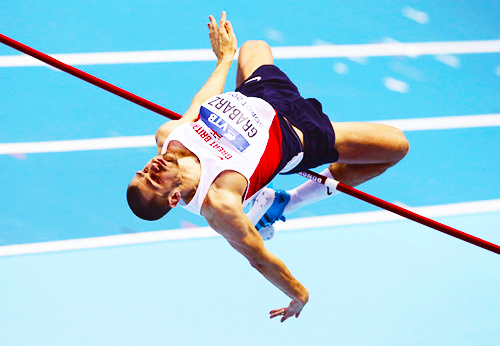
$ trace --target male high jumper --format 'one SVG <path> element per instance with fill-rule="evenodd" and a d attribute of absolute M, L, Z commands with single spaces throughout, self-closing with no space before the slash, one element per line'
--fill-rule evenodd
<path fill-rule="evenodd" d="M 138 217 L 148 220 L 158 220 L 178 204 L 196 214 L 202 215 L 213 229 L 219 233 L 267 279 L 292 299 L 288 307 L 272 310 L 269 317 L 282 316 L 282 322 L 294 315 L 298 317 L 309 298 L 309 291 L 293 276 L 282 262 L 265 248 L 263 240 L 271 237 L 273 222 L 300 206 L 327 197 L 329 192 L 325 186 L 309 181 L 289 192 L 275 191 L 265 187 L 278 173 L 294 173 L 329 163 L 328 167 L 322 174 L 348 185 L 356 186 L 379 175 L 402 159 L 408 151 L 408 142 L 400 130 L 384 125 L 348 122 L 330 122 L 317 99 L 303 99 L 296 87 L 280 69 L 274 65 L 270 47 L 264 41 L 249 41 L 242 45 L 239 52 L 236 82 L 237 88 L 234 92 L 223 93 L 225 83 L 237 46 L 237 39 L 224 11 L 218 25 L 214 17 L 209 15 L 208 29 L 212 48 L 218 60 L 215 69 L 205 84 L 194 97 L 190 106 L 181 119 L 169 121 L 161 126 L 156 133 L 158 155 L 151 159 L 133 178 L 127 190 L 128 205 Z M 255 201 L 247 217 L 242 209 L 252 200 Z"/>

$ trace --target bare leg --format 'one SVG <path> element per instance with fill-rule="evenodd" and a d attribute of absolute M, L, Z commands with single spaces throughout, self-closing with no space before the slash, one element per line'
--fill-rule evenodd
<path fill-rule="evenodd" d="M 335 163 L 331 164 L 329 168 L 332 175 L 335 179 L 345 184 L 352 186 L 356 186 L 381 174 L 401 160 L 407 153 L 409 149 L 409 145 L 407 140 L 402 131 L 389 126 L 377 124 L 349 122 L 347 123 L 332 123 L 336 134 L 335 146 L 339 153 L 339 160 Z"/>
<path fill-rule="evenodd" d="M 355 186 L 367 181 L 381 174 L 402 159 L 407 153 L 409 146 L 404 134 L 399 130 L 388 126 L 364 123 L 332 123 L 336 135 L 335 146 L 339 153 L 339 160 L 320 173 L 350 186 Z M 284 210 L 284 214 L 289 213 L 314 202 L 322 200 L 335 193 L 324 186 L 313 181 L 307 181 L 301 185 L 286 192 L 290 195 L 290 200 Z"/>
<path fill-rule="evenodd" d="M 238 86 L 251 76 L 256 69 L 263 65 L 273 64 L 274 63 L 272 54 L 271 49 L 267 43 L 263 41 L 246 41 L 241 47 L 239 52 L 237 73 L 236 84 Z"/>

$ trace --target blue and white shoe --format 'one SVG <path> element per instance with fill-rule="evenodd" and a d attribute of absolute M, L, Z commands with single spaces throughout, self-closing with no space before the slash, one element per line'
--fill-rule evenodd
<path fill-rule="evenodd" d="M 284 210 L 290 199 L 290 195 L 284 190 L 275 190 L 268 188 L 264 188 L 254 201 L 252 207 L 247 215 L 248 217 L 258 230 L 264 240 L 270 240 L 274 235 L 275 232 L 273 224 L 278 220 L 286 221 L 283 215 Z"/>

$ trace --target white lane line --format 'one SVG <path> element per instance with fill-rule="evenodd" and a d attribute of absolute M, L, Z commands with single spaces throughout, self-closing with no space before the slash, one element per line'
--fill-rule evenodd
<path fill-rule="evenodd" d="M 426 118 L 400 119 L 373 121 L 373 123 L 377 123 L 384 124 L 399 128 L 404 131 L 438 130 L 454 129 L 461 128 L 492 127 L 500 126 L 500 114 L 489 114 L 485 115 L 450 116 Z"/>
<path fill-rule="evenodd" d="M 300 46 L 272 47 L 274 59 L 298 59 L 354 57 L 401 56 L 414 57 L 424 55 L 467 54 L 500 53 L 500 40 L 484 40 L 482 41 L 426 42 L 405 43 L 395 42 L 369 44 Z M 187 62 L 204 61 L 212 61 L 216 59 L 211 49 L 187 49 L 181 50 L 128 51 L 120 52 L 85 53 L 57 54 L 50 55 L 54 58 L 70 65 L 128 64 L 133 63 Z M 0 57 L 0 67 L 44 66 L 46 64 L 27 55 L 7 55 Z"/>
<path fill-rule="evenodd" d="M 149 147 L 155 146 L 154 135 L 140 136 L 116 137 L 88 139 L 39 142 L 0 143 L 0 155 L 4 155 L 64 152 L 94 150 L 102 150 L 126 148 Z M 488 114 L 484 115 L 455 116 L 428 118 L 400 119 L 375 121 L 375 123 L 387 124 L 398 128 L 404 131 L 437 130 L 463 128 L 488 127 L 493 127 L 500 126 L 500 114 Z"/>
<path fill-rule="evenodd" d="M 46 253 L 110 247 L 161 242 L 218 237 L 220 235 L 208 227 L 157 231 L 77 239 L 36 243 L 0 246 L 0 257 Z M 292 219 L 288 219 L 285 223 L 278 222 L 275 226 L 277 232 L 292 231 L 305 231 L 313 229 L 350 225 L 359 225 L 404 220 L 401 216 L 383 210 L 381 211 L 354 213 L 313 217 Z M 500 211 L 500 199 L 490 200 L 411 208 L 409 210 L 430 218 L 449 216 L 479 214 Z"/>
<path fill-rule="evenodd" d="M 394 42 L 370 44 L 344 45 L 326 45 L 303 47 L 274 47 L 272 49 L 276 59 L 320 58 L 358 57 L 404 56 L 415 57 L 425 55 L 458 54 L 500 53 L 500 40 L 486 40 L 484 41 L 466 41 L 444 42 L 430 42 L 408 43 Z"/>
<path fill-rule="evenodd" d="M 134 136 L 120 137 L 98 138 L 91 139 L 69 140 L 53 141 L 37 142 L 5 143 L 0 143 L 0 155 L 11 154 L 24 154 L 43 153 L 66 152 L 96 150 L 118 149 L 127 148 L 152 147 L 156 145 L 154 135 L 146 135 L 144 136 Z"/>

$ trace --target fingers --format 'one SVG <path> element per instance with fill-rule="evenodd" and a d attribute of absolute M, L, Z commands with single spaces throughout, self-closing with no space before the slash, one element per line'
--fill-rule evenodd
<path fill-rule="evenodd" d="M 293 313 L 291 314 L 287 312 L 288 313 L 284 313 L 286 314 L 282 317 L 281 322 L 283 322 L 289 318 L 290 317 L 294 315 Z"/>
<path fill-rule="evenodd" d="M 274 318 L 278 316 L 285 315 L 287 310 L 287 308 L 284 308 L 280 309 L 272 310 L 270 313 L 270 318 Z"/>
<path fill-rule="evenodd" d="M 227 13 L 224 11 L 222 11 L 220 22 L 220 29 L 225 28 L 225 24 L 227 19 Z"/>
<path fill-rule="evenodd" d="M 234 36 L 234 32 L 233 30 L 232 23 L 230 21 L 226 21 L 225 26 L 226 32 L 227 32 L 229 36 Z"/>
<path fill-rule="evenodd" d="M 224 10 L 221 15 L 220 21 L 218 24 L 214 16 L 210 15 L 208 24 L 210 41 L 212 46 L 212 49 L 216 55 L 218 59 L 232 59 L 237 49 L 237 41 L 231 23 L 227 19 L 227 15 Z"/>
<path fill-rule="evenodd" d="M 214 16 L 210 15 L 209 16 L 209 21 L 208 26 L 210 30 L 211 33 L 218 29 L 217 23 Z"/>
<path fill-rule="evenodd" d="M 280 309 L 272 310 L 270 313 L 270 318 L 274 318 L 278 316 L 282 316 L 281 321 L 282 322 L 283 322 L 287 319 L 295 314 L 295 313 L 290 311 L 292 310 L 287 308 L 284 308 Z"/>
<path fill-rule="evenodd" d="M 210 23 L 209 22 L 208 27 L 212 30 L 219 30 L 223 33 L 229 33 L 229 31 L 232 31 L 232 27 L 231 23 L 227 20 L 227 14 L 224 10 L 221 15 L 220 21 L 218 26 L 215 17 L 211 15 L 209 15 L 209 19 Z"/>
<path fill-rule="evenodd" d="M 287 308 L 276 309 L 271 311 L 270 314 L 270 318 L 274 318 L 278 316 L 282 316 L 281 321 L 282 322 L 286 321 L 290 317 L 294 316 L 298 318 L 302 309 L 304 305 L 304 304 L 294 300 L 290 304 Z"/>

